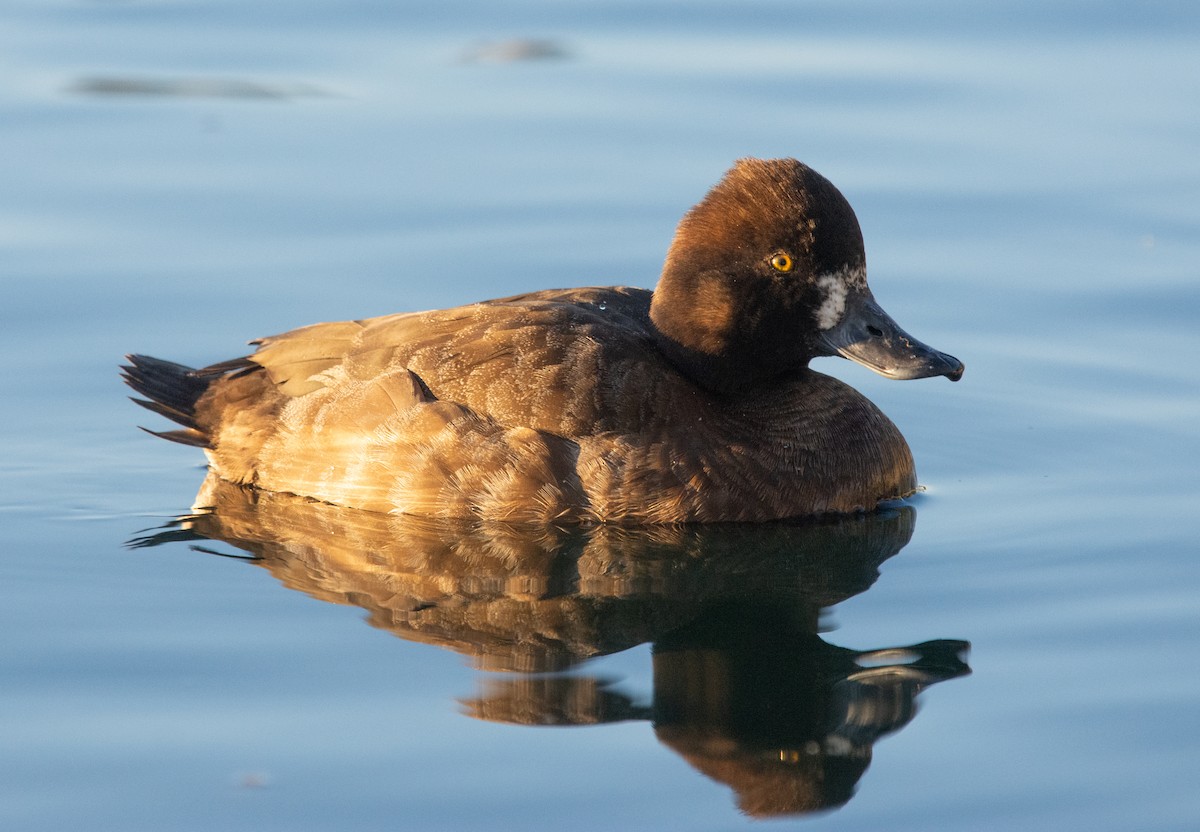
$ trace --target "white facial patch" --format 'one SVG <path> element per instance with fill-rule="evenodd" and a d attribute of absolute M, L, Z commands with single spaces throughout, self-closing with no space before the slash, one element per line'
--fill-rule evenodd
<path fill-rule="evenodd" d="M 866 282 L 865 268 L 861 267 L 854 268 L 847 266 L 836 272 L 821 275 L 815 280 L 816 284 L 824 293 L 824 300 L 815 313 L 817 325 L 823 331 L 831 329 L 840 322 L 845 312 L 847 299 L 851 291 L 864 289 Z"/>

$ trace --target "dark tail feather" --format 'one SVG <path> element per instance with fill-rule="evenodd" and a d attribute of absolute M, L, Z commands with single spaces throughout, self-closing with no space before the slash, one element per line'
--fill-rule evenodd
<path fill-rule="evenodd" d="M 229 371 L 226 367 L 197 370 L 175 363 L 147 356 L 133 354 L 125 357 L 130 363 L 121 367 L 123 378 L 128 385 L 149 399 L 132 398 L 134 402 L 183 426 L 185 430 L 159 432 L 147 430 L 152 434 L 168 440 L 201 447 L 209 447 L 208 437 L 196 422 L 195 406 L 198 400 L 215 378 Z"/>
<path fill-rule="evenodd" d="M 205 448 L 210 447 L 207 435 L 196 429 L 165 431 L 155 431 L 139 426 L 141 430 L 158 437 L 182 444 Z"/>
<path fill-rule="evenodd" d="M 161 415 L 179 424 L 186 426 L 194 426 L 193 413 L 184 412 L 163 403 L 138 398 L 130 397 L 133 402 L 145 408 Z"/>

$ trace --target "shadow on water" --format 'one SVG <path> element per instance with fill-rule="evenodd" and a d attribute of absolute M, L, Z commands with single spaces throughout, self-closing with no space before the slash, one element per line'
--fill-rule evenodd
<path fill-rule="evenodd" d="M 68 93 L 99 97 L 150 97 L 290 100 L 299 98 L 330 97 L 333 93 L 311 84 L 299 83 L 274 83 L 243 79 L 203 77 L 177 78 L 125 76 L 91 76 L 78 79 L 66 89 Z"/>
<path fill-rule="evenodd" d="M 924 687 L 971 672 L 960 656 L 970 647 L 966 641 L 940 640 L 909 646 L 859 651 L 830 644 L 818 635 L 822 611 L 867 589 L 877 580 L 879 565 L 909 543 L 916 515 L 908 505 L 868 515 L 799 523 L 651 528 L 521 529 L 494 524 L 456 523 L 357 511 L 284 495 L 242 489 L 209 476 L 197 497 L 195 513 L 131 545 L 146 546 L 181 540 L 220 540 L 245 551 L 246 560 L 266 568 L 285 585 L 318 599 L 365 608 L 370 624 L 412 641 L 434 644 L 469 656 L 479 669 L 510 674 L 483 679 L 478 696 L 462 703 L 473 718 L 522 725 L 590 725 L 631 720 L 651 721 L 657 738 L 708 777 L 733 787 L 741 810 L 753 816 L 769 816 L 834 808 L 847 802 L 870 762 L 875 740 L 906 725 L 916 714 L 916 696 Z M 604 679 L 577 671 L 578 664 L 645 643 L 653 644 L 653 701 L 640 705 Z"/>

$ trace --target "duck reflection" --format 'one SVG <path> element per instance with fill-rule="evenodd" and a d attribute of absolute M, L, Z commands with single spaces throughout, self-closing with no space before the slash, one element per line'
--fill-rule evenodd
<path fill-rule="evenodd" d="M 815 811 L 845 804 L 870 761 L 874 741 L 913 719 L 917 694 L 928 685 L 970 673 L 960 657 L 969 644 L 946 639 L 905 647 L 857 651 L 829 644 L 818 635 L 823 610 L 872 586 L 881 563 L 908 544 L 916 513 L 907 505 L 868 515 L 805 522 L 652 528 L 520 529 L 491 523 L 466 524 L 358 511 L 283 495 L 243 489 L 209 476 L 197 497 L 195 513 L 139 545 L 198 538 L 229 542 L 287 586 L 322 600 L 362 607 L 371 624 L 409 640 L 439 645 L 468 656 L 481 669 L 515 674 L 484 679 L 479 695 L 463 704 L 469 716 L 523 725 L 583 725 L 632 720 L 650 720 L 659 739 L 704 774 L 735 789 L 740 809 L 754 817 Z M 608 681 L 570 670 L 585 660 L 652 643 L 654 694 L 649 704 L 639 704 Z"/>

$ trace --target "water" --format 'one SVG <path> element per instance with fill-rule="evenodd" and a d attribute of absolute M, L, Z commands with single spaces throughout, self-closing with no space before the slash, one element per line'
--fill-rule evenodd
<path fill-rule="evenodd" d="M 846 805 L 779 822 L 814 829 L 1193 829 L 1200 815 L 1193 765 L 1200 743 L 1196 544 L 1200 215 L 1200 14 L 1188 3 L 804 4 L 443 4 L 433 11 L 376 3 L 10 2 L 0 13 L 0 343 L 3 347 L 0 458 L 0 826 L 6 829 L 648 828 L 735 829 L 751 825 L 735 791 L 800 799 L 822 771 Z M 249 563 L 210 525 L 211 538 L 126 548 L 188 509 L 204 477 L 198 454 L 136 432 L 148 416 L 127 403 L 114 366 L 127 350 L 201 363 L 237 355 L 244 340 L 311 322 L 450 305 L 544 287 L 653 282 L 675 222 L 739 155 L 796 155 L 829 176 L 854 204 L 865 232 L 875 295 L 906 330 L 967 362 L 963 382 L 889 382 L 840 360 L 819 362 L 879 403 L 908 436 L 927 490 L 898 513 L 844 528 L 750 533 L 741 541 L 562 541 L 508 567 L 413 545 L 438 568 L 394 572 L 329 518 L 249 523 L 237 540 L 265 559 Z M 969 675 L 943 654 L 969 640 Z M 934 656 L 872 652 L 931 642 Z M 747 553 L 736 575 L 718 554 L 722 546 Z M 705 701 L 736 719 L 703 719 Z M 558 667 L 565 676 L 503 672 Z M 842 539 L 868 540 L 845 558 Z"/>

